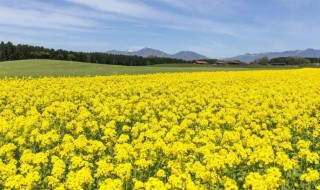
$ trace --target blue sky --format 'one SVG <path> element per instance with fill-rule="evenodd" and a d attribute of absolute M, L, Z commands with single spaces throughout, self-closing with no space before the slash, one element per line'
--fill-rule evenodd
<path fill-rule="evenodd" d="M 0 41 L 11 41 L 15 43 L 38 45 L 58 49 L 63 49 L 79 51 L 105 51 L 113 49 L 122 50 L 136 50 L 146 47 L 154 48 L 170 53 L 175 53 L 181 50 L 187 50 L 194 51 L 212 58 L 222 58 L 247 53 L 291 50 L 311 48 L 320 49 L 320 0 L 314 0 L 186 0 L 45 0 L 0 0 Z"/>

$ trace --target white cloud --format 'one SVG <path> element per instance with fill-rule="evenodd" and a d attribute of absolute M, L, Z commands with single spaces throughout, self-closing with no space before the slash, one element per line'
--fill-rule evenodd
<path fill-rule="evenodd" d="M 155 16 L 155 13 L 158 12 L 151 7 L 141 3 L 133 3 L 133 1 L 121 0 L 90 0 L 92 1 L 84 0 L 65 0 L 69 2 L 70 2 L 87 6 L 97 10 L 104 11 L 117 14 L 131 16 L 139 18 L 142 18 L 148 16 Z"/>
<path fill-rule="evenodd" d="M 0 2 L 0 24 L 5 25 L 24 27 L 66 30 L 90 31 L 94 28 L 111 29 L 115 30 L 120 27 L 118 24 L 108 24 L 109 21 L 123 22 L 132 23 L 138 25 L 145 25 L 145 27 L 154 27 L 165 28 L 190 32 L 218 33 L 233 36 L 241 36 L 241 31 L 249 30 L 250 26 L 225 22 L 221 22 L 207 18 L 198 18 L 197 16 L 175 12 L 167 10 L 163 10 L 140 1 L 118 0 L 63 0 L 70 3 L 66 6 L 50 4 L 50 2 L 42 2 L 33 0 L 29 0 L 27 4 L 17 0 L 11 0 L 15 6 L 9 6 L 11 1 L 5 0 L 2 6 Z M 209 4 L 207 8 L 213 6 L 222 7 L 221 2 L 217 2 L 213 3 L 209 1 L 201 0 L 199 4 L 191 1 L 181 0 L 170 4 L 171 6 L 188 7 L 203 9 Z M 169 4 L 169 0 L 159 0 Z M 85 8 L 90 7 L 91 9 Z"/>
<path fill-rule="evenodd" d="M 119 0 L 93 0 L 89 1 L 85 0 L 65 0 L 65 1 L 92 8 L 93 9 L 108 14 L 112 13 L 117 14 L 120 18 L 124 18 L 131 19 L 130 22 L 142 22 L 145 26 L 153 27 L 153 26 L 178 30 L 181 30 L 189 32 L 197 32 L 216 33 L 228 35 L 233 36 L 240 36 L 242 31 L 248 30 L 250 26 L 243 24 L 239 24 L 224 22 L 222 22 L 208 18 L 198 17 L 193 14 L 191 16 L 187 13 L 181 14 L 183 13 L 170 12 L 167 10 L 158 9 L 145 3 L 135 1 Z M 218 2 L 214 3 L 208 1 L 202 0 L 200 4 L 198 3 L 184 0 L 179 2 L 175 0 L 172 4 L 167 0 L 159 0 L 174 6 L 178 6 L 182 8 L 186 8 L 188 7 L 202 9 L 207 8 L 205 9 L 209 14 L 208 8 L 205 3 L 210 4 L 210 7 L 215 6 L 219 8 L 223 6 L 222 2 Z M 226 13 L 226 9 L 222 12 Z"/>
<path fill-rule="evenodd" d="M 177 1 L 169 0 L 158 0 L 161 2 L 170 6 L 182 9 L 191 10 L 192 8 L 191 4 L 193 4 L 192 1 L 181 0 Z"/>
<path fill-rule="evenodd" d="M 82 43 L 89 44 L 93 41 L 97 44 L 101 41 L 112 41 L 115 45 L 109 45 L 113 49 L 116 44 L 124 49 L 131 49 L 131 45 L 143 45 L 162 46 L 157 44 L 171 44 L 168 49 L 179 46 L 179 48 L 190 47 L 207 55 L 212 53 L 222 55 L 245 51 L 273 50 L 277 47 L 286 47 L 290 49 L 292 44 L 316 44 L 320 41 L 315 38 L 320 31 L 319 22 L 319 18 L 311 15 L 316 15 L 320 6 L 320 1 L 316 0 L 273 0 L 260 2 L 243 0 L 236 1 L 230 0 L 199 0 L 195 1 L 187 0 L 66 0 L 49 1 L 37 0 L 0 0 L 0 39 L 28 43 L 24 40 L 43 42 L 54 44 L 56 39 L 58 44 L 68 43 L 74 46 Z M 172 39 L 167 42 L 158 39 Z M 134 36 L 140 36 L 140 39 L 134 39 Z M 203 36 L 206 40 L 200 40 Z M 186 35 L 188 39 L 184 39 Z"/>
<path fill-rule="evenodd" d="M 50 29 L 87 29 L 90 27 L 97 25 L 97 24 L 94 20 L 81 18 L 67 14 L 62 14 L 59 12 L 54 11 L 54 10 L 50 12 L 46 11 L 41 11 L 34 9 L 23 9 L 15 7 L 10 7 L 0 6 L 0 24 L 5 25 L 25 27 L 41 28 Z"/>

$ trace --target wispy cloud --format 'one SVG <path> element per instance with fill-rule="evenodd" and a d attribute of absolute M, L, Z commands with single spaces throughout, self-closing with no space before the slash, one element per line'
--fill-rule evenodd
<path fill-rule="evenodd" d="M 82 19 L 68 15 L 63 15 L 55 13 L 45 13 L 40 11 L 30 10 L 24 10 L 5 7 L 0 7 L 0 24 L 4 24 L 9 25 L 27 27 L 41 28 L 64 29 L 70 29 L 78 27 L 80 28 L 84 28 L 92 26 L 96 23 L 90 20 Z"/>
<path fill-rule="evenodd" d="M 100 28 L 111 28 L 116 29 L 118 26 L 121 30 L 121 25 L 107 24 L 109 22 L 125 22 L 145 25 L 148 27 L 154 27 L 185 31 L 186 32 L 204 32 L 208 34 L 213 33 L 217 33 L 237 37 L 243 36 L 241 31 L 253 30 L 250 25 L 239 23 L 235 23 L 223 22 L 216 20 L 194 16 L 190 17 L 185 13 L 178 13 L 174 11 L 160 9 L 143 1 L 113 0 L 63 0 L 71 4 L 64 6 L 54 5 L 48 2 L 43 2 L 35 0 L 31 0 L 27 3 L 17 3 L 16 6 L 10 6 L 9 0 L 4 0 L 4 6 L 0 6 L 0 15 L 3 19 L 0 20 L 0 24 L 13 26 L 68 30 L 89 30 L 93 27 Z M 190 7 L 205 10 L 209 7 L 213 7 L 222 8 L 223 4 L 220 2 L 210 3 L 204 0 L 199 3 L 183 0 L 178 2 L 172 3 L 166 0 L 160 0 L 160 3 L 165 3 L 175 7 L 179 7 L 187 11 Z M 141 30 L 141 32 L 146 32 Z"/>
<path fill-rule="evenodd" d="M 145 4 L 137 2 L 124 0 L 106 0 L 108 1 L 102 0 L 93 0 L 89 1 L 85 0 L 67 0 L 65 1 L 70 2 L 87 6 L 93 8 L 93 9 L 103 11 L 117 14 L 130 16 L 140 18 L 148 16 L 155 16 L 158 11 L 154 10 L 153 9 L 153 8 Z"/>
<path fill-rule="evenodd" d="M 224 56 L 229 53 L 233 54 L 246 52 L 269 51 L 294 48 L 316 47 L 320 42 L 316 36 L 320 33 L 319 17 L 315 17 L 320 12 L 320 0 L 274 0 L 266 1 L 244 0 L 199 0 L 195 1 L 185 0 L 174 1 L 168 0 L 59 0 L 52 1 L 32 0 L 23 1 L 18 0 L 0 0 L 0 40 L 16 39 L 16 42 L 44 45 L 50 44 L 54 47 L 76 49 L 74 48 L 94 49 L 92 43 L 98 43 L 99 47 L 127 49 L 135 45 L 166 49 L 173 51 L 196 49 L 208 56 Z M 65 47 L 58 47 L 58 44 L 66 43 Z"/>
<path fill-rule="evenodd" d="M 89 1 L 83 0 L 65 0 L 65 1 L 88 7 L 92 9 L 106 13 L 113 13 L 118 15 L 122 18 L 127 18 L 132 20 L 129 21 L 133 22 L 150 21 L 147 23 L 150 27 L 154 26 L 179 30 L 194 32 L 203 32 L 218 33 L 233 36 L 238 36 L 240 35 L 239 31 L 235 32 L 235 27 L 242 31 L 249 28 L 251 26 L 244 24 L 239 24 L 222 22 L 211 19 L 200 17 L 194 16 L 190 17 L 188 13 L 178 13 L 174 11 L 164 10 L 158 8 L 142 2 L 121 0 L 123 1 L 113 0 L 93 0 Z M 167 3 L 171 6 L 177 6 L 181 8 L 186 9 L 198 7 L 200 9 L 205 7 L 205 4 L 197 5 L 197 3 L 190 3 L 191 1 L 170 2 L 166 0 L 161 0 L 162 3 Z M 213 6 L 221 7 L 223 3 L 215 3 Z M 204 2 L 209 2 L 207 1 L 201 0 Z M 207 8 L 204 10 L 208 10 L 208 6 Z"/>
<path fill-rule="evenodd" d="M 26 3 L 16 2 L 16 0 L 12 0 L 11 3 L 5 0 L 4 1 L 2 6 L 0 2 L 0 27 L 8 26 L 12 26 L 28 28 L 54 29 L 61 30 L 87 31 L 89 31 L 93 26 L 97 26 L 97 22 L 93 19 L 80 17 L 72 13 L 76 11 L 68 11 L 68 8 L 54 6 L 48 3 L 44 3 L 36 1 L 31 0 Z"/>

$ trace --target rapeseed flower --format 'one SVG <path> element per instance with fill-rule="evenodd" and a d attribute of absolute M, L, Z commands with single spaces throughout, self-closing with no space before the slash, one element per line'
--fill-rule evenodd
<path fill-rule="evenodd" d="M 185 73 L 157 74 L 126 76 L 66 77 L 54 78 L 46 77 L 34 79 L 30 78 L 0 79 L 0 189 L 164 189 L 293 189 L 297 188 L 320 189 L 319 169 L 320 143 L 320 85 L 319 81 L 320 69 L 298 69 L 292 70 Z"/>

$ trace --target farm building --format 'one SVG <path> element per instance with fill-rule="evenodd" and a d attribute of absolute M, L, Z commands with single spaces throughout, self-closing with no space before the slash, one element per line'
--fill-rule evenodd
<path fill-rule="evenodd" d="M 197 64 L 209 64 L 207 63 L 209 62 L 205 61 L 198 60 L 193 63 Z"/>
<path fill-rule="evenodd" d="M 231 61 L 218 61 L 217 64 L 220 65 L 247 65 L 247 63 L 239 61 L 233 61 L 229 60 Z"/>

